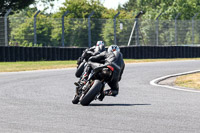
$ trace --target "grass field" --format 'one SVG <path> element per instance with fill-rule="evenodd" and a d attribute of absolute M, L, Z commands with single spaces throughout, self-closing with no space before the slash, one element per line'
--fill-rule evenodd
<path fill-rule="evenodd" d="M 0 62 L 0 72 L 9 72 L 24 71 L 37 70 L 52 69 L 56 69 L 65 68 L 76 67 L 76 61 L 37 61 L 35 62 Z"/>
<path fill-rule="evenodd" d="M 176 85 L 179 86 L 189 88 L 200 89 L 200 73 L 194 73 L 196 74 L 191 74 L 178 77 L 175 82 Z"/>
<path fill-rule="evenodd" d="M 0 72 L 9 72 L 24 71 L 37 70 L 52 69 L 56 69 L 67 68 L 76 67 L 76 61 L 74 60 L 72 61 L 45 61 L 27 62 L 0 62 Z M 125 59 L 125 63 L 136 63 L 151 62 L 168 61 L 185 60 L 191 60 L 191 59 Z M 194 60 L 200 60 L 200 58 L 192 58 L 193 61 Z"/>

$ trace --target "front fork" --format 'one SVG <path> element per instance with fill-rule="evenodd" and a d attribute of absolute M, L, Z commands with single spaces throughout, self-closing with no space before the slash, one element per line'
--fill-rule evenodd
<path fill-rule="evenodd" d="M 78 91 L 80 91 L 79 96 L 80 94 L 80 101 L 82 99 L 89 90 L 89 89 L 91 86 L 90 87 L 90 82 L 89 81 L 82 87 L 83 88 Z"/>

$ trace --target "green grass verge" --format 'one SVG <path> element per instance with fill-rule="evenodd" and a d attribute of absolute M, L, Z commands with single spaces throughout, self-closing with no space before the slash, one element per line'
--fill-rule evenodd
<path fill-rule="evenodd" d="M 183 87 L 196 89 L 200 89 L 200 79 L 199 81 L 200 77 L 200 73 L 196 73 L 194 74 L 190 74 L 182 76 L 176 78 L 175 85 Z"/>
<path fill-rule="evenodd" d="M 0 62 L 0 72 L 8 72 L 25 71 L 36 70 L 53 69 L 58 69 L 63 68 L 76 67 L 76 61 L 37 61 L 35 62 Z"/>
<path fill-rule="evenodd" d="M 0 72 L 9 72 L 24 71 L 37 70 L 52 69 L 56 69 L 67 68 L 76 67 L 76 60 L 72 60 L 70 61 L 44 61 L 26 62 L 0 62 Z M 124 59 L 125 61 L 125 63 L 137 63 L 150 62 L 167 61 L 187 60 L 191 60 L 191 59 Z M 200 60 L 200 58 L 192 58 L 192 60 L 196 60 Z"/>

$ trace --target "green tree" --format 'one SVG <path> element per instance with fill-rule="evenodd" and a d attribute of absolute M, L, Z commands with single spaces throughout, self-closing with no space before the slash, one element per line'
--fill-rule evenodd
<path fill-rule="evenodd" d="M 92 38 L 93 42 L 95 39 L 99 39 L 101 38 L 99 32 L 96 35 L 96 31 L 102 27 L 102 23 L 93 19 L 92 18 L 102 18 L 102 15 L 105 9 L 105 8 L 101 3 L 99 0 L 66 0 L 64 4 L 64 7 L 61 7 L 59 12 L 55 14 L 54 13 L 54 18 L 61 18 L 64 13 L 64 12 L 69 11 L 71 12 L 65 17 L 65 46 L 88 46 L 88 19 L 87 19 L 90 13 L 93 11 L 95 12 L 93 16 L 91 18 Z M 54 25 L 55 27 L 52 32 L 52 39 L 54 42 L 61 43 L 61 37 L 60 33 L 62 32 L 57 32 L 56 34 L 56 31 L 61 31 L 61 27 Z M 61 19 L 60 22 L 57 22 L 61 24 Z M 80 18 L 78 19 L 73 19 L 75 18 Z"/>
<path fill-rule="evenodd" d="M 25 9 L 18 13 L 9 17 L 10 25 L 11 29 L 10 44 L 11 45 L 30 46 L 34 45 L 33 44 L 34 36 L 34 17 L 33 17 L 37 9 L 35 8 L 28 8 L 30 9 Z M 36 22 L 37 28 L 37 43 L 43 45 L 43 46 L 47 46 L 52 45 L 51 41 L 51 37 L 52 23 L 51 19 L 43 14 L 44 13 L 40 13 L 37 18 L 37 24 Z M 25 16 L 27 17 L 24 17 Z"/>
<path fill-rule="evenodd" d="M 116 31 L 117 40 L 117 44 L 120 45 L 126 45 L 128 41 L 128 38 L 131 32 L 132 26 L 134 22 L 134 17 L 133 12 L 127 12 L 124 10 L 120 10 L 120 14 L 119 15 L 116 19 L 116 27 L 117 33 Z M 104 12 L 103 17 L 108 19 L 104 21 L 106 22 L 105 23 L 102 28 L 102 32 L 101 35 L 106 44 L 106 45 L 110 45 L 114 44 L 114 19 L 113 21 L 114 16 L 118 13 L 118 11 L 113 9 L 108 9 Z M 120 24 L 123 25 L 123 29 L 120 29 Z"/>
<path fill-rule="evenodd" d="M 174 30 L 174 20 L 178 13 L 182 13 L 181 14 L 178 19 L 183 21 L 182 22 L 178 22 L 177 27 L 181 34 L 178 33 L 178 38 L 179 44 L 191 44 L 192 36 L 191 38 L 192 33 L 191 30 L 192 32 L 191 26 L 192 28 L 191 20 L 194 15 L 199 12 L 200 6 L 200 1 L 198 0 L 147 0 L 130 0 L 122 6 L 122 9 L 126 10 L 127 12 L 134 11 L 138 12 L 141 10 L 145 12 L 145 13 L 140 20 L 155 20 L 158 16 L 158 15 L 162 13 L 162 14 L 159 19 L 160 20 L 165 20 L 165 22 L 160 21 L 159 26 L 159 40 L 160 44 L 173 45 L 175 40 L 174 36 L 175 32 L 173 32 Z M 156 22 L 152 23 L 144 24 L 149 21 L 145 21 L 147 22 L 142 22 L 140 25 L 143 35 L 145 34 L 146 37 L 155 38 L 155 26 Z M 199 32 L 199 26 L 195 26 L 194 30 L 195 34 L 195 36 L 194 41 L 198 42 L 200 40 L 196 39 L 200 36 L 198 34 Z M 151 42 L 147 42 L 148 38 L 146 40 L 147 43 L 155 42 L 155 39 L 150 41 Z M 167 25 L 166 20 L 169 20 Z M 198 19 L 200 15 L 195 18 Z"/>
<path fill-rule="evenodd" d="M 128 2 L 123 5 L 122 4 L 122 9 L 126 10 L 127 11 L 135 11 L 137 12 L 141 11 L 141 10 L 145 12 L 145 16 L 144 14 L 143 18 L 148 19 L 154 19 L 161 13 L 163 13 L 160 18 L 161 19 L 174 19 L 178 13 L 182 13 L 180 17 L 182 20 L 191 19 L 192 16 L 199 11 L 200 5 L 200 1 L 198 0 L 159 0 L 129 0 Z"/>
<path fill-rule="evenodd" d="M 34 0 L 25 0 L 27 1 L 21 0 L 1 0 L 0 3 L 0 16 L 4 16 L 4 15 L 10 8 L 14 11 L 23 9 L 27 7 L 31 4 L 34 3 Z"/>

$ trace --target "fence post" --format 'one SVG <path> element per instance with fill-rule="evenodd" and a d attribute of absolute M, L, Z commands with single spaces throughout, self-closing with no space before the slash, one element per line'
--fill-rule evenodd
<path fill-rule="evenodd" d="M 130 44 L 132 37 L 134 31 L 137 24 L 137 19 L 143 14 L 145 13 L 142 11 L 141 11 L 136 15 L 134 24 L 131 32 L 127 46 L 130 46 Z"/>
<path fill-rule="evenodd" d="M 116 20 L 117 16 L 121 13 L 119 11 L 114 17 L 114 44 L 117 45 L 116 34 Z"/>
<path fill-rule="evenodd" d="M 160 13 L 158 17 L 156 19 L 156 44 L 158 47 L 159 43 L 159 17 L 160 17 L 162 13 Z"/>
<path fill-rule="evenodd" d="M 192 43 L 194 46 L 194 18 L 200 13 L 196 13 L 192 18 Z"/>
<path fill-rule="evenodd" d="M 62 16 L 62 40 L 61 44 L 62 42 L 62 47 L 64 47 L 64 29 L 65 31 L 64 24 L 64 18 L 69 12 L 70 11 L 66 11 Z"/>
<path fill-rule="evenodd" d="M 175 18 L 175 44 L 177 47 L 178 42 L 177 44 L 177 19 L 181 14 L 182 13 L 178 13 L 178 14 Z"/>
<path fill-rule="evenodd" d="M 127 46 L 130 46 L 132 36 L 136 25 L 136 21 L 135 21 L 131 32 Z"/>
<path fill-rule="evenodd" d="M 136 23 L 136 27 L 135 38 L 135 42 L 136 46 L 139 45 L 140 45 L 139 42 L 139 29 L 138 18 L 135 18 Z"/>
<path fill-rule="evenodd" d="M 40 13 L 40 9 L 39 12 L 38 10 L 34 16 L 34 45 L 38 44 L 37 43 L 37 39 L 36 26 L 36 18 L 39 13 Z"/>
<path fill-rule="evenodd" d="M 88 17 L 88 47 L 91 47 L 91 29 L 90 18 L 94 13 L 94 11 L 92 11 L 90 15 Z"/>
<path fill-rule="evenodd" d="M 9 9 L 4 16 L 4 20 L 5 28 L 5 46 L 8 46 L 8 29 L 7 18 L 9 14 L 11 11 L 11 9 Z"/>

